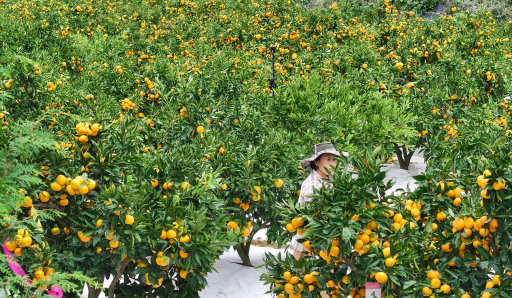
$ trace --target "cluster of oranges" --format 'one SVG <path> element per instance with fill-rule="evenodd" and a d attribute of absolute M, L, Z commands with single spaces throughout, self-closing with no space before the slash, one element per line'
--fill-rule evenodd
<path fill-rule="evenodd" d="M 284 291 L 289 295 L 288 297 L 298 298 L 302 297 L 300 293 L 304 290 L 304 284 L 307 284 L 310 291 L 314 291 L 314 284 L 320 285 L 320 283 L 315 277 L 319 273 L 314 271 L 306 274 L 302 277 L 302 283 L 299 276 L 294 276 L 290 271 L 286 271 L 283 275 L 284 280 L 280 282 L 276 280 L 275 285 L 279 287 L 286 281 L 284 285 Z M 276 297 L 279 298 L 284 298 L 286 294 L 282 293 Z"/>
<path fill-rule="evenodd" d="M 76 131 L 78 135 L 79 136 L 75 136 L 75 140 L 76 140 L 83 144 L 89 141 L 88 136 L 97 136 L 98 133 L 101 128 L 101 126 L 97 123 L 90 125 L 90 124 L 86 122 L 87 123 L 78 123 L 76 126 Z"/>
<path fill-rule="evenodd" d="M 83 194 L 81 195 L 91 194 L 92 190 L 96 188 L 97 184 L 93 179 L 85 178 L 85 180 L 83 176 L 77 176 L 73 179 L 69 177 L 65 177 L 64 175 L 59 175 L 56 180 L 56 181 L 51 184 L 51 189 L 56 192 L 59 192 L 65 189 L 69 195 L 76 195 Z M 39 194 L 41 201 L 46 202 L 49 200 L 49 194 L 44 191 Z M 66 197 L 68 197 L 64 194 L 60 196 L 61 202 L 61 205 L 65 206 L 68 203 Z M 64 202 L 61 201 L 65 200 Z"/>
<path fill-rule="evenodd" d="M 241 230 L 242 234 L 244 237 L 248 237 L 250 234 L 252 226 L 252 222 L 250 221 L 247 222 L 247 227 Z M 233 230 L 233 232 L 236 232 L 239 227 L 238 223 L 235 221 L 230 221 L 227 223 L 227 227 Z"/>
<path fill-rule="evenodd" d="M 121 104 L 122 104 L 122 109 L 124 110 L 128 110 L 135 107 L 137 105 L 131 101 L 129 100 L 131 99 L 126 98 L 124 99 L 123 100 Z"/>
<path fill-rule="evenodd" d="M 29 232 L 24 229 L 19 229 L 13 240 L 9 241 L 6 244 L 6 248 L 11 252 L 15 252 L 13 253 L 17 256 L 21 256 L 22 248 L 27 248 L 31 246 L 33 241 L 32 236 L 31 238 Z"/>

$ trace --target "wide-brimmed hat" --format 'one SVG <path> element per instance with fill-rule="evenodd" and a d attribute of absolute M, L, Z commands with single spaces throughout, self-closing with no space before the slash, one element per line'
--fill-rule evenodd
<path fill-rule="evenodd" d="M 316 144 L 311 148 L 312 156 L 309 158 L 304 159 L 300 163 L 300 165 L 302 169 L 313 169 L 313 164 L 315 159 L 319 156 L 325 153 L 330 153 L 335 155 L 339 157 L 341 154 L 334 147 L 331 142 L 326 142 L 322 143 Z M 347 152 L 343 152 L 343 155 L 347 156 L 348 154 Z"/>

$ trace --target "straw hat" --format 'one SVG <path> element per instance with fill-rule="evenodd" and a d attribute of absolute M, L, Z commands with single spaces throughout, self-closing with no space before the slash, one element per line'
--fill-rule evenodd
<path fill-rule="evenodd" d="M 315 144 L 312 148 L 311 153 L 312 151 L 312 156 L 301 161 L 300 164 L 301 168 L 306 170 L 309 169 L 313 169 L 313 164 L 315 159 L 319 156 L 325 153 L 330 153 L 335 155 L 339 157 L 340 156 L 340 152 L 338 152 L 330 142 L 325 142 L 323 143 Z M 343 152 L 344 157 L 345 156 L 349 156 L 347 152 Z"/>

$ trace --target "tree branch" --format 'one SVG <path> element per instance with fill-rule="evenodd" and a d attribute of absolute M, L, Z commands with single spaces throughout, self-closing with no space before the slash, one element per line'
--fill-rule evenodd
<path fill-rule="evenodd" d="M 125 268 L 131 261 L 131 259 L 130 258 L 126 258 L 126 260 L 122 261 L 121 264 L 116 267 L 116 274 L 110 286 L 109 285 L 108 296 L 110 298 L 114 298 L 113 293 L 116 287 L 117 282 L 118 282 L 122 275 Z"/>

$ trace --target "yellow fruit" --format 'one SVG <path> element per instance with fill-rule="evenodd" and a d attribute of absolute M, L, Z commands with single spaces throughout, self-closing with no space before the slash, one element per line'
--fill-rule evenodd
<path fill-rule="evenodd" d="M 63 175 L 59 175 L 56 180 L 58 184 L 62 185 L 66 185 L 66 182 L 67 178 Z"/>
<path fill-rule="evenodd" d="M 10 241 L 6 243 L 6 248 L 9 250 L 7 251 L 13 252 L 16 248 L 17 246 L 15 242 L 11 241 Z"/>
<path fill-rule="evenodd" d="M 85 135 L 81 135 L 78 140 L 79 140 L 79 142 L 83 144 L 84 143 L 88 142 L 88 137 Z"/>
<path fill-rule="evenodd" d="M 486 289 L 491 288 L 495 287 L 494 286 L 494 285 L 493 281 L 488 281 L 486 284 Z"/>
<path fill-rule="evenodd" d="M 500 275 L 496 275 L 493 277 L 493 281 L 492 281 L 494 285 L 500 286 L 501 284 L 500 277 L 501 279 Z"/>
<path fill-rule="evenodd" d="M 190 242 L 190 237 L 187 235 L 183 235 L 185 236 L 181 236 L 179 240 L 179 242 L 183 243 L 187 243 Z"/>
<path fill-rule="evenodd" d="M 249 230 L 251 229 L 246 228 L 242 230 L 242 233 L 244 237 L 248 237 L 249 236 L 251 231 Z"/>
<path fill-rule="evenodd" d="M 432 295 L 433 292 L 432 289 L 431 289 L 428 287 L 424 287 L 423 290 L 423 294 L 426 296 L 428 296 Z"/>
<path fill-rule="evenodd" d="M 310 274 L 306 274 L 303 278 L 304 282 L 307 284 L 312 284 L 315 280 L 314 276 Z"/>
<path fill-rule="evenodd" d="M 239 227 L 237 222 L 233 221 L 231 221 L 227 223 L 228 228 L 230 228 L 234 231 L 237 231 L 235 230 Z"/>
<path fill-rule="evenodd" d="M 177 238 L 177 234 L 175 230 L 170 230 L 166 232 L 166 235 L 167 239 L 175 239 Z"/>
<path fill-rule="evenodd" d="M 299 217 L 292 219 L 292 225 L 296 228 L 298 228 L 304 225 L 303 219 L 302 217 Z"/>
<path fill-rule="evenodd" d="M 89 189 L 89 190 L 93 190 L 96 186 L 96 182 L 94 180 L 90 180 L 87 185 Z"/>
<path fill-rule="evenodd" d="M 24 237 L 22 241 L 22 246 L 25 247 L 29 247 L 32 243 L 32 238 L 30 237 Z"/>
<path fill-rule="evenodd" d="M 179 274 L 181 278 L 185 279 L 187 275 L 189 272 L 182 269 Z"/>
<path fill-rule="evenodd" d="M 420 216 L 421 213 L 420 210 L 419 210 L 416 208 L 412 208 L 411 213 L 411 214 L 413 217 L 417 217 Z"/>
<path fill-rule="evenodd" d="M 286 283 L 284 287 L 285 292 L 289 294 L 291 294 L 294 290 L 294 288 L 292 284 L 288 283 Z"/>
<path fill-rule="evenodd" d="M 119 247 L 119 241 L 115 241 L 111 240 L 110 239 L 109 244 L 112 248 L 116 248 Z"/>
<path fill-rule="evenodd" d="M 239 204 L 240 203 L 240 199 L 238 198 L 234 198 L 233 201 L 235 204 Z"/>
<path fill-rule="evenodd" d="M 382 283 L 386 283 L 388 279 L 388 277 L 386 273 L 382 272 L 378 272 L 375 276 L 375 277 L 377 281 L 378 282 L 382 284 Z"/>
<path fill-rule="evenodd" d="M 26 196 L 22 202 L 23 207 L 31 207 L 33 203 L 31 198 L 27 196 L 27 198 Z"/>
<path fill-rule="evenodd" d="M 289 282 L 291 278 L 292 277 L 291 272 L 287 271 L 283 273 L 283 276 L 287 282 Z"/>
<path fill-rule="evenodd" d="M 497 182 L 493 183 L 493 186 L 494 190 L 500 190 L 504 188 L 505 186 L 505 181 L 502 177 L 501 181 L 498 180 Z"/>
<path fill-rule="evenodd" d="M 54 228 L 52 228 L 51 233 L 54 235 L 58 235 L 60 233 L 60 229 L 56 227 Z"/>
<path fill-rule="evenodd" d="M 21 256 L 22 249 L 23 248 L 19 247 L 14 250 L 14 254 L 17 256 Z"/>
<path fill-rule="evenodd" d="M 158 187 L 159 185 L 159 181 L 157 180 L 152 180 L 151 183 L 154 188 Z"/>
<path fill-rule="evenodd" d="M 289 283 L 291 283 L 293 285 L 297 284 L 299 281 L 298 277 L 296 276 L 292 276 L 289 281 Z"/>
<path fill-rule="evenodd" d="M 69 204 L 69 200 L 67 199 L 62 199 L 64 200 L 60 200 L 59 203 L 61 206 L 67 206 Z"/>
<path fill-rule="evenodd" d="M 453 190 L 454 192 L 454 196 L 455 198 L 459 198 L 461 194 L 462 189 L 458 187 Z"/>
<path fill-rule="evenodd" d="M 179 251 L 179 256 L 182 258 L 187 258 L 189 254 L 182 250 Z"/>
<path fill-rule="evenodd" d="M 458 218 L 454 220 L 452 224 L 453 228 L 459 231 L 463 230 L 465 227 L 465 222 L 462 218 Z"/>
<path fill-rule="evenodd" d="M 291 223 L 287 223 L 289 224 L 286 224 L 286 228 L 289 232 L 293 233 L 291 232 L 295 232 L 297 228 Z"/>
<path fill-rule="evenodd" d="M 432 282 L 430 283 L 433 288 L 435 289 L 439 288 L 441 284 L 440 285 L 440 280 L 438 278 L 434 278 L 430 281 Z"/>
<path fill-rule="evenodd" d="M 485 171 L 484 169 L 483 175 L 484 177 L 488 177 L 492 176 L 492 174 L 487 168 Z"/>
<path fill-rule="evenodd" d="M 44 276 L 45 275 L 43 270 L 39 269 L 35 271 L 35 276 L 38 278 L 40 278 Z"/>
<path fill-rule="evenodd" d="M 190 187 L 190 184 L 187 182 L 183 182 L 182 184 L 181 182 L 180 188 L 185 190 L 188 191 Z"/>
<path fill-rule="evenodd" d="M 446 285 L 442 285 L 440 288 L 440 290 L 444 292 L 446 294 L 448 294 L 449 293 L 451 289 L 449 285 L 445 284 Z"/>
<path fill-rule="evenodd" d="M 73 179 L 72 181 L 71 179 L 70 185 L 72 189 L 76 191 L 77 190 L 78 190 L 80 185 L 82 182 L 78 179 Z"/>
<path fill-rule="evenodd" d="M 487 194 L 487 190 L 481 190 L 480 194 L 483 198 L 488 199 L 492 198 L 490 196 L 490 195 Z"/>
<path fill-rule="evenodd" d="M 125 224 L 126 224 L 130 225 L 134 223 L 134 217 L 132 215 L 128 214 L 126 214 L 125 219 Z"/>
<path fill-rule="evenodd" d="M 86 194 L 90 191 L 89 190 L 88 186 L 84 185 L 83 186 L 79 188 L 79 193 L 82 194 Z"/>
<path fill-rule="evenodd" d="M 434 279 L 439 278 L 439 272 L 432 270 L 431 270 L 427 272 L 427 277 L 430 279 Z"/>
<path fill-rule="evenodd" d="M 282 179 L 278 179 L 278 180 L 273 183 L 276 185 L 277 189 L 278 188 L 282 187 L 283 184 L 283 180 Z"/>
<path fill-rule="evenodd" d="M 403 217 L 401 214 L 395 214 L 393 218 L 394 222 L 396 223 L 400 223 L 402 221 Z"/>
<path fill-rule="evenodd" d="M 389 258 L 390 254 L 390 248 L 388 247 L 386 247 L 382 249 L 384 258 L 387 258 L 385 259 Z"/>
<path fill-rule="evenodd" d="M 473 227 L 474 223 L 474 222 L 473 218 L 469 217 L 468 217 L 464 219 L 464 225 L 466 229 L 471 229 Z"/>
<path fill-rule="evenodd" d="M 396 261 L 395 260 L 394 258 L 387 258 L 385 261 L 385 265 L 388 267 L 392 267 L 394 266 Z"/>
<path fill-rule="evenodd" d="M 40 193 L 39 194 L 39 199 L 43 202 L 48 202 L 50 198 L 50 196 L 48 192 L 44 191 Z"/>
<path fill-rule="evenodd" d="M 344 275 L 346 276 L 343 276 L 342 281 L 344 284 L 349 284 L 351 280 L 351 279 L 348 275 Z"/>
<path fill-rule="evenodd" d="M 458 207 L 459 206 L 461 205 L 462 201 L 460 198 L 456 198 L 453 200 L 453 204 Z"/>

